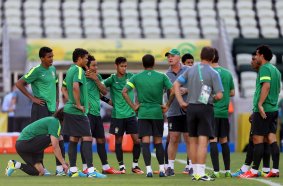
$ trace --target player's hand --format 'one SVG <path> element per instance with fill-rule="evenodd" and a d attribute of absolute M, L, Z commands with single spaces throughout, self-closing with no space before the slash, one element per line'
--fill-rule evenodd
<path fill-rule="evenodd" d="M 249 122 L 252 123 L 253 119 L 253 112 L 249 117 Z"/>
<path fill-rule="evenodd" d="M 185 112 L 187 110 L 188 104 L 189 103 L 183 102 L 181 104 L 180 102 L 180 106 Z"/>
<path fill-rule="evenodd" d="M 134 104 L 133 110 L 136 112 L 137 112 L 140 106 L 140 104 Z"/>
<path fill-rule="evenodd" d="M 161 105 L 162 112 L 165 113 L 168 111 L 169 107 L 166 105 Z"/>
<path fill-rule="evenodd" d="M 80 110 L 84 113 L 85 113 L 85 109 L 84 106 L 79 105 L 78 107 L 78 105 L 74 105 L 76 108 Z"/>
<path fill-rule="evenodd" d="M 260 114 L 263 119 L 266 119 L 267 118 L 266 114 L 262 105 L 258 105 L 259 111 Z"/>
<path fill-rule="evenodd" d="M 181 95 L 184 95 L 188 93 L 188 89 L 183 87 L 180 87 L 180 91 Z"/>
<path fill-rule="evenodd" d="M 35 97 L 33 97 L 32 100 L 32 102 L 37 104 L 43 106 L 45 105 L 45 101 L 37 98 Z"/>
<path fill-rule="evenodd" d="M 67 173 L 69 168 L 69 166 L 66 162 L 65 164 L 62 164 L 63 169 L 65 173 Z"/>
<path fill-rule="evenodd" d="M 94 80 L 98 80 L 98 78 L 97 73 L 91 70 L 87 70 L 85 74 L 86 74 L 86 77 Z"/>

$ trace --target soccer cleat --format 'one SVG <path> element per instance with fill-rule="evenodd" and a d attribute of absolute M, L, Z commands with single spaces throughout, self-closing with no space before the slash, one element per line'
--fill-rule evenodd
<path fill-rule="evenodd" d="M 245 173 L 239 176 L 241 178 L 253 178 L 258 177 L 258 174 L 253 174 L 250 170 Z"/>
<path fill-rule="evenodd" d="M 81 171 L 73 172 L 69 171 L 68 174 L 68 176 L 73 178 L 76 177 L 87 177 L 87 174 L 86 174 Z"/>
<path fill-rule="evenodd" d="M 87 174 L 88 174 L 88 170 L 86 169 L 82 171 L 82 173 Z"/>
<path fill-rule="evenodd" d="M 220 178 L 220 173 L 218 172 L 213 172 L 210 176 L 210 177 L 215 179 L 216 178 Z"/>
<path fill-rule="evenodd" d="M 159 171 L 155 170 L 157 171 L 153 171 L 153 174 L 159 174 L 161 172 Z"/>
<path fill-rule="evenodd" d="M 244 172 L 240 169 L 235 172 L 236 173 L 231 174 L 233 178 L 234 177 L 238 177 L 243 174 L 246 172 Z"/>
<path fill-rule="evenodd" d="M 198 178 L 200 179 L 197 180 L 202 181 L 214 181 L 215 179 L 210 177 L 206 175 L 203 176 Z"/>
<path fill-rule="evenodd" d="M 126 174 L 126 170 L 125 167 L 121 167 L 120 170 L 121 174 Z"/>
<path fill-rule="evenodd" d="M 225 172 L 225 178 L 231 178 L 232 176 L 230 172 Z"/>
<path fill-rule="evenodd" d="M 266 175 L 270 172 L 258 171 L 258 177 L 265 177 L 265 175 Z"/>
<path fill-rule="evenodd" d="M 140 169 L 141 168 L 137 166 L 134 168 L 132 168 L 132 172 L 136 174 L 144 174 L 144 172 Z"/>
<path fill-rule="evenodd" d="M 173 169 L 170 167 L 168 167 L 166 171 L 166 175 L 169 176 L 175 176 L 174 169 Z"/>
<path fill-rule="evenodd" d="M 11 176 L 16 169 L 15 166 L 16 161 L 14 160 L 9 160 L 7 165 L 5 174 L 8 176 Z"/>
<path fill-rule="evenodd" d="M 102 174 L 121 174 L 121 172 L 120 171 L 113 169 L 115 168 L 110 167 L 109 169 L 103 170 L 102 169 Z"/>
<path fill-rule="evenodd" d="M 152 172 L 148 172 L 146 175 L 146 177 L 151 177 L 152 178 L 153 176 Z"/>
<path fill-rule="evenodd" d="M 51 176 L 51 174 L 45 167 L 44 170 L 44 176 Z"/>
<path fill-rule="evenodd" d="M 159 177 L 166 177 L 167 175 L 166 176 L 165 172 L 160 171 L 159 173 Z"/>
<path fill-rule="evenodd" d="M 193 168 L 189 168 L 185 167 L 182 173 L 185 174 L 192 175 L 193 173 Z"/>
<path fill-rule="evenodd" d="M 106 178 L 107 176 L 96 171 L 94 171 L 92 172 L 87 174 L 87 177 L 91 177 L 100 178 Z"/>
<path fill-rule="evenodd" d="M 267 178 L 274 177 L 279 177 L 279 172 L 275 173 L 274 173 L 271 171 L 263 177 Z"/>
<path fill-rule="evenodd" d="M 198 181 L 200 177 L 199 175 L 195 174 L 196 175 L 192 175 L 192 181 Z"/>
<path fill-rule="evenodd" d="M 56 170 L 55 176 L 66 176 L 65 172 L 64 171 L 60 171 Z"/>

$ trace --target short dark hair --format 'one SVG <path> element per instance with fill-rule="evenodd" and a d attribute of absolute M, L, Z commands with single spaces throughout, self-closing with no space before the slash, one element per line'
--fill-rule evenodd
<path fill-rule="evenodd" d="M 258 47 L 256 48 L 258 49 L 256 49 L 259 54 L 262 54 L 265 60 L 270 61 L 272 59 L 273 55 L 271 50 L 269 46 L 267 45 L 262 45 Z"/>
<path fill-rule="evenodd" d="M 200 56 L 201 60 L 213 61 L 213 60 L 215 56 L 215 52 L 214 48 L 207 46 L 202 48 Z"/>
<path fill-rule="evenodd" d="M 142 60 L 144 68 L 150 68 L 154 66 L 155 60 L 154 56 L 150 54 L 147 54 L 143 56 Z"/>
<path fill-rule="evenodd" d="M 218 63 L 219 59 L 219 54 L 217 49 L 215 47 L 214 49 L 214 55 L 215 55 L 213 60 L 212 63 Z"/>
<path fill-rule="evenodd" d="M 128 62 L 126 61 L 128 60 L 124 57 L 117 57 L 115 60 L 115 64 L 118 65 L 122 63 Z"/>
<path fill-rule="evenodd" d="M 86 65 L 87 65 L 88 68 L 93 60 L 94 62 L 95 60 L 94 56 L 93 56 L 89 54 L 88 59 L 88 61 Z"/>
<path fill-rule="evenodd" d="M 64 108 L 62 108 L 58 110 L 53 114 L 53 117 L 57 118 L 60 122 L 61 124 L 63 122 L 64 116 Z"/>
<path fill-rule="evenodd" d="M 182 63 L 184 63 L 187 59 L 191 59 L 194 60 L 194 57 L 189 53 L 187 53 L 183 55 L 181 61 L 182 59 Z"/>
<path fill-rule="evenodd" d="M 41 58 L 45 57 L 47 53 L 49 53 L 53 51 L 51 48 L 44 46 L 45 47 L 41 47 L 39 51 L 39 58 Z"/>
<path fill-rule="evenodd" d="M 76 48 L 73 53 L 72 60 L 73 58 L 73 62 L 77 62 L 77 61 L 79 57 L 83 58 L 87 53 L 88 55 L 88 51 L 84 49 L 80 48 Z"/>
<path fill-rule="evenodd" d="M 252 56 L 255 56 L 256 55 L 256 51 L 254 51 L 253 53 L 252 51 Z"/>

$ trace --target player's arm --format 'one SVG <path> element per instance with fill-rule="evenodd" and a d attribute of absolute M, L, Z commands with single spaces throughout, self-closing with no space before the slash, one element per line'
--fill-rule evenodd
<path fill-rule="evenodd" d="M 56 79 L 56 111 L 58 109 L 59 103 L 59 88 L 58 79 Z"/>
<path fill-rule="evenodd" d="M 175 97 L 175 94 L 173 86 L 169 91 L 170 91 L 170 93 L 167 103 L 164 105 L 162 105 L 162 112 L 165 113 L 167 112 L 169 108 Z"/>
<path fill-rule="evenodd" d="M 55 137 L 51 135 L 50 134 L 51 143 L 53 147 L 54 151 L 54 153 L 56 157 L 62 165 L 65 172 L 67 172 L 68 168 L 68 166 L 63 157 L 62 156 L 62 155 L 59 144 L 59 140 Z"/>
<path fill-rule="evenodd" d="M 182 96 L 180 90 L 181 84 L 178 80 L 176 81 L 175 81 L 173 85 L 175 96 L 180 106 L 185 110 L 187 108 L 188 104 L 188 103 L 185 102 Z"/>
<path fill-rule="evenodd" d="M 97 73 L 88 71 L 86 73 L 86 77 L 92 79 L 96 84 L 101 94 L 102 93 L 104 95 L 108 94 L 107 93 L 107 90 L 106 86 L 102 83 L 101 82 L 99 78 Z"/>
<path fill-rule="evenodd" d="M 75 107 L 80 110 L 84 113 L 85 112 L 85 108 L 81 105 L 80 98 L 80 86 L 79 82 L 74 82 L 73 85 L 73 93 L 74 99 L 76 104 Z"/>
<path fill-rule="evenodd" d="M 270 83 L 268 82 L 263 82 L 262 84 L 260 96 L 258 103 L 258 106 L 260 114 L 262 117 L 263 118 L 265 119 L 266 118 L 266 114 L 264 110 L 263 106 L 262 106 L 268 95 L 270 90 Z"/>
<path fill-rule="evenodd" d="M 139 107 L 139 104 L 134 104 L 130 98 L 128 94 L 128 88 L 124 87 L 122 91 L 122 94 L 125 100 L 134 111 L 137 111 Z"/>
<path fill-rule="evenodd" d="M 39 105 L 44 105 L 45 103 L 45 101 L 37 98 L 35 97 L 31 94 L 29 92 L 26 88 L 27 83 L 26 82 L 25 80 L 21 79 L 19 79 L 16 83 L 16 87 L 26 96 L 34 103 L 41 104 Z"/>
<path fill-rule="evenodd" d="M 234 90 L 230 90 L 230 97 L 236 96 L 235 95 L 235 90 L 233 89 Z"/>

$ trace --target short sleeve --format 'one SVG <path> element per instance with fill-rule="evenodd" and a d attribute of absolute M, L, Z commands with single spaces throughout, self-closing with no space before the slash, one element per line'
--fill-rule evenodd
<path fill-rule="evenodd" d="M 270 72 L 268 68 L 264 66 L 262 66 L 259 71 L 259 73 L 260 83 L 269 82 L 271 81 L 271 76 Z"/>
<path fill-rule="evenodd" d="M 73 82 L 76 82 L 83 83 L 83 78 L 84 72 L 82 68 L 80 67 L 78 67 L 74 74 L 73 78 Z"/>
<path fill-rule="evenodd" d="M 37 67 L 32 67 L 34 68 L 30 69 L 30 71 L 24 75 L 21 79 L 22 79 L 27 83 L 29 84 L 35 81 L 38 77 L 38 72 Z"/>
<path fill-rule="evenodd" d="M 166 89 L 171 89 L 173 85 L 172 84 L 167 75 L 163 74 L 164 78 L 163 77 L 164 83 L 164 85 Z"/>
<path fill-rule="evenodd" d="M 113 81 L 112 74 L 111 76 L 107 78 L 107 79 L 103 81 L 103 83 L 106 87 L 110 87 Z"/>
<path fill-rule="evenodd" d="M 214 93 L 223 92 L 224 90 L 223 88 L 221 79 L 219 73 L 215 72 L 213 78 L 213 82 L 212 80 L 213 84 L 213 89 Z"/>
<path fill-rule="evenodd" d="M 188 68 L 185 72 L 178 77 L 176 81 L 180 83 L 182 85 L 186 84 L 188 80 L 188 76 L 190 68 Z"/>
<path fill-rule="evenodd" d="M 233 78 L 231 74 L 229 74 L 230 78 L 230 90 L 234 90 L 235 89 L 234 84 Z"/>
<path fill-rule="evenodd" d="M 54 118 L 52 118 L 52 119 L 48 125 L 48 134 L 49 134 L 57 138 L 59 138 L 61 130 L 61 126 L 59 122 L 60 121 Z"/>
<path fill-rule="evenodd" d="M 126 88 L 129 90 L 131 90 L 135 88 L 135 76 L 132 76 L 126 84 L 125 87 Z"/>

